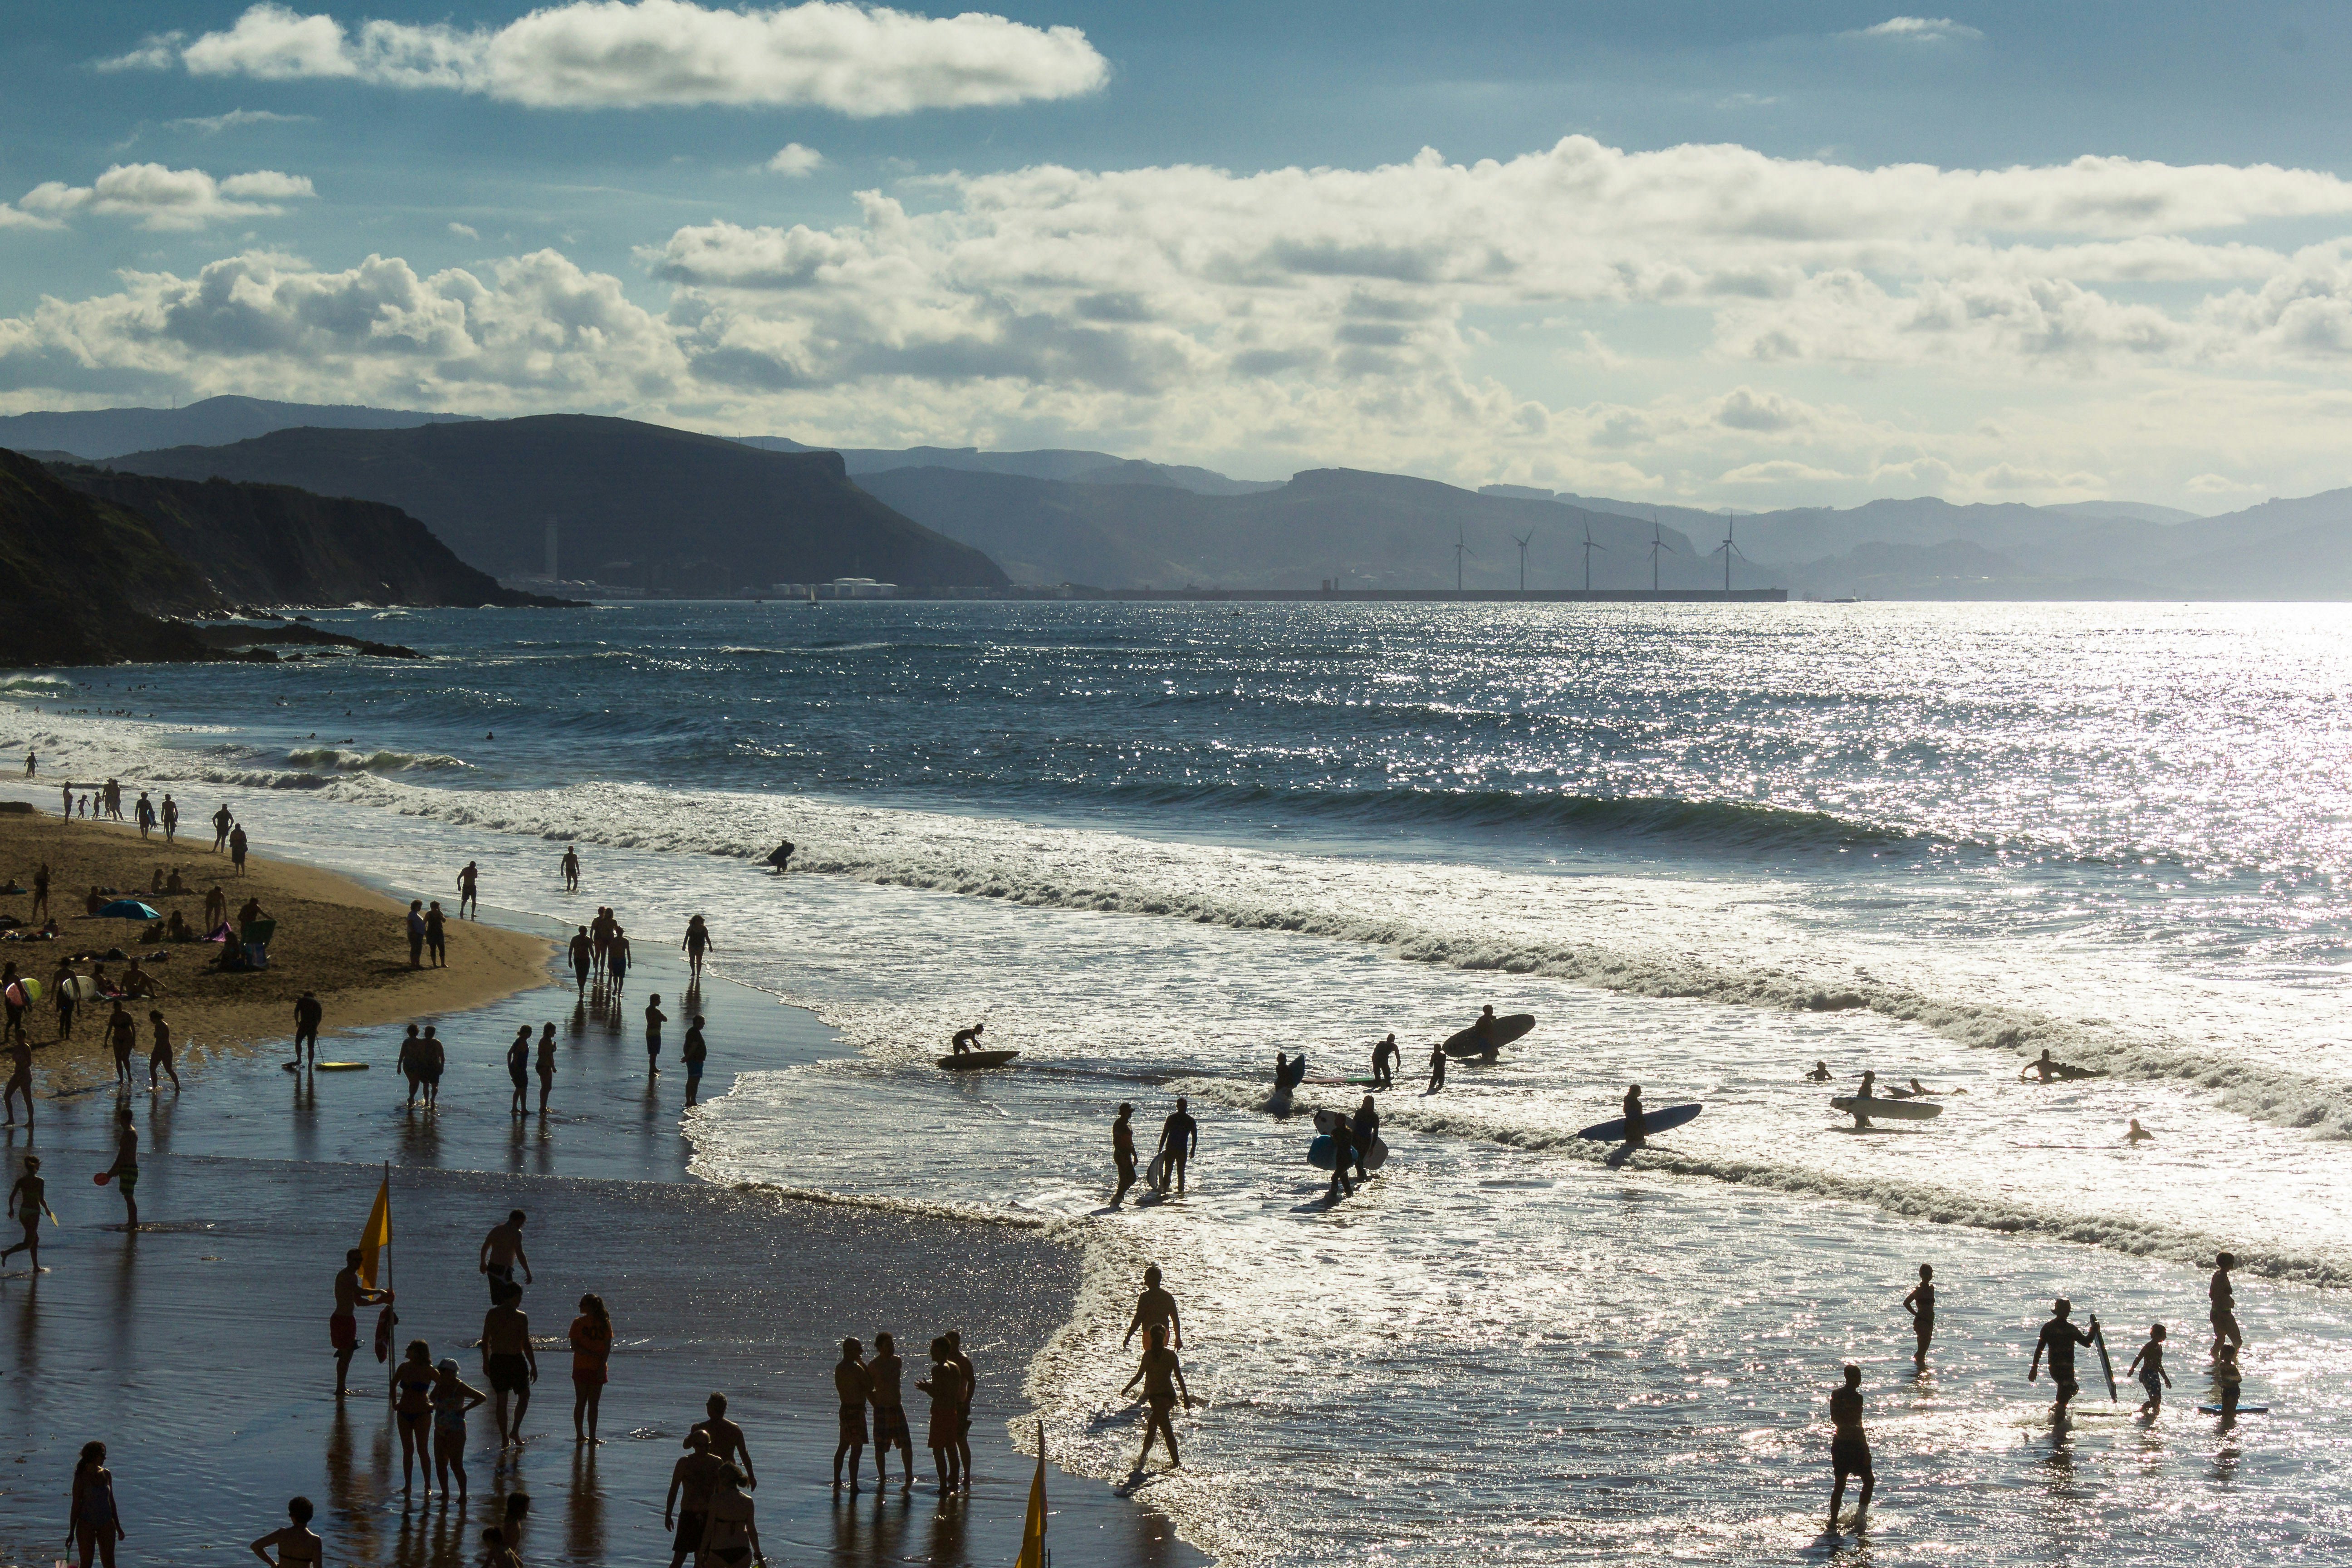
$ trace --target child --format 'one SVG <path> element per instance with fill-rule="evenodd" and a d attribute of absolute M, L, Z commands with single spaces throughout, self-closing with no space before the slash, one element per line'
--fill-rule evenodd
<path fill-rule="evenodd" d="M 467 1497 L 467 1479 L 464 1465 L 467 1438 L 466 1414 L 485 1402 L 487 1395 L 463 1382 L 457 1363 L 454 1358 L 445 1358 L 437 1363 L 438 1381 L 432 1394 L 436 1470 L 445 1500 L 449 1489 L 449 1474 L 454 1468 L 460 1502 Z"/>
<path fill-rule="evenodd" d="M 297 1496 L 289 1500 L 288 1510 L 291 1524 L 250 1542 L 251 1551 L 271 1568 L 320 1568 L 323 1563 L 323 1540 L 309 1528 L 315 1509 L 306 1497 Z M 274 1559 L 270 1554 L 272 1548 L 278 1552 Z"/>
<path fill-rule="evenodd" d="M 483 1552 L 480 1568 L 520 1568 L 520 1560 L 513 1549 L 507 1543 L 499 1527 L 494 1525 L 485 1529 L 482 1535 Z"/>
<path fill-rule="evenodd" d="M 2163 1355 L 2167 1336 L 2167 1327 L 2160 1322 L 2152 1324 L 2148 1339 L 2135 1356 L 2127 1373 L 2136 1373 L 2148 1396 L 2139 1408 L 2139 1414 L 2153 1416 L 2160 1413 L 2163 1387 L 2169 1385 L 2170 1380 L 2163 1365 Z"/>
<path fill-rule="evenodd" d="M 2221 1417 L 2226 1422 L 2233 1419 L 2237 1412 L 2242 1381 L 2242 1374 L 2239 1363 L 2239 1347 L 2234 1344 L 2225 1344 L 2214 1357 L 2214 1377 L 2218 1388 Z"/>

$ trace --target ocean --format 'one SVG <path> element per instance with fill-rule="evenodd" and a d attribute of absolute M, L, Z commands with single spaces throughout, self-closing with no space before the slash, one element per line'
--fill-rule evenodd
<path fill-rule="evenodd" d="M 227 799 L 260 847 L 453 900 L 457 866 L 479 860 L 486 903 L 563 919 L 614 902 L 641 942 L 709 917 L 720 973 L 816 1012 L 856 1048 L 839 1059 L 749 1074 L 688 1121 L 701 1174 L 948 1213 L 1020 1211 L 1084 1251 L 1082 1310 L 1027 1373 L 1057 1458 L 1146 1496 L 1223 1563 L 1356 1565 L 1620 1560 L 2134 1563 L 2349 1554 L 2352 1239 L 2336 1200 L 2351 1173 L 2352 608 L 2303 605 L 1178 605 L 664 603 L 559 612 L 338 611 L 320 624 L 415 646 L 432 659 L 21 673 L 6 680 L 0 756 L 38 749 L 42 777 L 10 793 L 54 809 L 59 777 L 173 790 L 192 826 Z M 1307 1051 L 1314 1076 L 1360 1074 L 1391 1030 L 1407 1057 L 1381 1109 L 1391 1163 L 1358 1197 L 1333 1205 L 1269 1086 L 1276 1051 Z M 1142 1264 L 1158 1260 L 1181 1301 L 1192 1391 L 1182 1470 L 1133 1479 L 1118 1334 Z M 2151 1424 L 2093 1380 L 2065 1432 L 2025 1373 L 2035 1329 L 2060 1293 L 2109 1324 L 2118 1375 L 2154 1320 L 2170 1323 L 2176 1391 Z M 1131 1100 L 1146 1142 L 1180 1093 L 1202 1118 L 1203 1150 L 1185 1200 L 1106 1213 L 1109 1115 Z M 1881 1487 L 1865 1536 L 1827 1534 L 1827 1394 L 1844 1361 L 1861 1363 Z M 2205 1275 L 2220 1248 L 2239 1254 L 2249 1415 L 2229 1430 L 2206 1416 Z M 1487 1005 L 1538 1016 L 1528 1039 L 1423 1095 L 1427 1047 Z M 1649 1103 L 1706 1108 L 1621 1169 L 1576 1135 L 1638 1080 Z M 1869 1070 L 1944 1090 L 1939 1119 L 1860 1134 L 1825 1102 Z M 1018 1070 L 950 1078 L 931 1066 L 955 1028 L 981 1019 Z M 1941 1288 L 1937 1349 L 1918 1371 L 1899 1300 L 1925 1261 Z M 2017 1076 L 2042 1047 L 2106 1076 L 2042 1088 Z M 586 890 L 562 895 L 555 858 L 579 844 Z M 781 883 L 757 865 L 786 836 L 800 847 Z M 1352 1105 L 1357 1090 L 1308 1087 L 1297 1107 Z"/>

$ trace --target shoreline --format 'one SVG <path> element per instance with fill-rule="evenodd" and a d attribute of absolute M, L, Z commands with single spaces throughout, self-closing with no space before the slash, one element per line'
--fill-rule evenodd
<path fill-rule="evenodd" d="M 373 1071 L 282 1075 L 264 1048 L 291 1034 L 262 1012 L 200 1037 L 212 1050 L 182 1054 L 184 1091 L 125 1095 L 142 1125 L 142 1226 L 127 1234 L 112 1191 L 79 1179 L 110 1154 L 105 1065 L 92 1027 L 36 1054 L 43 1092 L 37 1132 L 12 1126 L 0 1140 L 12 1176 L 25 1152 L 49 1156 L 50 1200 L 66 1222 L 44 1232 L 44 1276 L 0 1275 L 0 1311 L 16 1321 L 0 1403 L 32 1435 L 16 1487 L 0 1493 L 0 1550 L 7 1561 L 46 1561 L 52 1485 L 71 1468 L 71 1448 L 97 1436 L 110 1443 L 133 1535 L 124 1550 L 172 1561 L 231 1552 L 302 1489 L 320 1500 L 320 1524 L 336 1561 L 436 1568 L 471 1563 L 475 1536 L 507 1491 L 537 1497 L 526 1560 L 565 1563 L 651 1560 L 661 1549 L 657 1505 L 686 1422 L 711 1387 L 730 1390 L 762 1485 L 753 1493 L 772 1559 L 880 1565 L 914 1552 L 950 1564 L 1007 1562 L 1016 1549 L 1032 1465 L 1008 1439 L 1034 1407 L 1024 1398 L 1032 1364 L 1078 1305 L 1083 1250 L 1023 1226 L 722 1185 L 695 1174 L 675 1023 L 658 1079 L 648 1078 L 635 1016 L 657 989 L 674 1017 L 698 1007 L 712 1020 L 707 1102 L 725 1095 L 735 1071 L 788 1066 L 841 1053 L 832 1032 L 767 994 L 714 978 L 685 993 L 683 965 L 663 952 L 642 958 L 618 1004 L 596 993 L 564 996 L 546 961 L 552 944 L 509 925 L 541 918 L 494 908 L 491 921 L 453 931 L 452 967 L 412 989 L 398 933 L 402 902 L 339 871 L 268 862 L 286 887 L 296 884 L 380 924 L 400 973 L 329 1004 L 330 1055 L 369 1062 Z M 338 1405 L 322 1320 L 341 1249 L 357 1230 L 388 1161 L 396 1218 L 390 1277 L 401 1293 L 402 1342 L 415 1333 L 475 1373 L 479 1286 L 473 1245 L 488 1222 L 517 1205 L 531 1213 L 538 1276 L 528 1302 L 544 1369 L 530 1426 L 539 1438 L 495 1473 L 487 1410 L 476 1414 L 471 1510 L 401 1503 L 396 1451 L 365 1342 L 351 1371 L 355 1394 Z M 929 1332 L 960 1324 L 982 1368 L 973 1492 L 943 1501 L 919 1447 L 918 1484 L 830 1495 L 833 1337 L 896 1321 L 908 1383 Z M 1194 1568 L 1206 1562 L 1148 1509 L 1073 1472 L 1049 1477 L 1058 1562 Z M 622 1331 L 601 1432 L 607 1441 L 578 1451 L 563 1429 L 571 1408 L 562 1334 L 582 1289 L 610 1300 Z M 520 1024 L 557 1024 L 562 1058 L 548 1119 L 507 1116 L 503 1039 Z M 436 1021 L 451 1061 L 439 1112 L 408 1114 L 392 1066 L 397 1030 L 373 1026 Z M 168 1310 L 222 1379 L 194 1406 L 141 1343 Z M 529 957 L 494 985 L 457 978 L 457 941 L 478 933 Z M 122 1385 L 98 1389 L 79 1376 L 94 1353 Z M 63 835 L 121 846 L 114 829 Z M 167 1016 L 200 1011 L 185 998 L 166 997 Z"/>

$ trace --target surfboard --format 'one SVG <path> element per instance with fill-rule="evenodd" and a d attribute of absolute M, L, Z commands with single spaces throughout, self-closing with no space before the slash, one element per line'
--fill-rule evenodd
<path fill-rule="evenodd" d="M 1380 1087 L 1379 1080 L 1369 1077 L 1349 1078 L 1311 1078 L 1302 1080 L 1307 1085 L 1324 1087 L 1356 1087 L 1375 1088 Z"/>
<path fill-rule="evenodd" d="M 1534 1015 L 1522 1014 L 1496 1016 L 1491 1035 L 1482 1037 L 1475 1027 L 1463 1029 L 1448 1038 L 1443 1047 L 1447 1055 L 1459 1058 L 1484 1056 L 1523 1037 L 1532 1029 L 1536 1021 Z"/>
<path fill-rule="evenodd" d="M 2116 1399 L 2117 1392 L 2112 1363 L 2105 1339 L 2104 1329 L 2103 1324 L 2093 1330 L 2093 1342 L 2098 1352 L 2105 1380 L 2109 1390 L 2111 1402 Z"/>
<path fill-rule="evenodd" d="M 2239 1415 L 2269 1413 L 2270 1407 L 2264 1405 L 2251 1405 L 2240 1404 L 2234 1412 Z M 2197 1405 L 2200 1414 L 2219 1415 L 2223 1414 L 2223 1406 L 2217 1403 L 2209 1403 Z"/>
<path fill-rule="evenodd" d="M 1004 1066 L 1019 1056 L 1018 1050 L 970 1051 L 960 1055 L 950 1055 L 938 1058 L 938 1067 L 950 1071 L 970 1070 Z"/>
<path fill-rule="evenodd" d="M 1309 1144 L 1307 1162 L 1318 1169 L 1328 1171 L 1335 1167 L 1335 1145 L 1331 1136 L 1321 1133 Z M 1367 1172 L 1377 1170 L 1385 1163 L 1389 1151 L 1384 1142 L 1375 1135 L 1365 1148 L 1361 1163 Z"/>
<path fill-rule="evenodd" d="M 1685 1124 L 1696 1117 L 1704 1108 L 1698 1102 L 1649 1109 L 1644 1112 L 1645 1136 Z M 1576 1135 L 1580 1138 L 1598 1141 L 1621 1142 L 1626 1138 L 1626 1123 L 1622 1117 L 1587 1127 Z"/>
<path fill-rule="evenodd" d="M 312 1064 L 317 1071 L 334 1071 L 370 1070 L 372 1064 L 362 1062 L 323 1061 Z M 290 1072 L 299 1070 L 302 1064 L 296 1062 L 281 1063 L 282 1069 Z"/>
<path fill-rule="evenodd" d="M 1926 1120 L 1940 1115 L 1942 1105 L 1916 1100 L 1901 1100 L 1880 1098 L 1838 1097 L 1829 1101 L 1833 1109 L 1851 1114 L 1861 1114 L 1874 1119 L 1905 1120 Z"/>
<path fill-rule="evenodd" d="M 1169 1161 L 1166 1152 L 1155 1156 L 1147 1168 L 1144 1184 L 1156 1191 L 1170 1179 Z"/>

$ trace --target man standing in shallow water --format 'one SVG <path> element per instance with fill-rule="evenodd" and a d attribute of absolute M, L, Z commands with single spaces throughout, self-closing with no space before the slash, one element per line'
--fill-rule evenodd
<path fill-rule="evenodd" d="M 485 1315 L 482 1334 L 484 1373 L 492 1391 L 494 1414 L 499 1426 L 502 1447 L 520 1446 L 524 1440 L 521 1428 L 538 1372 L 526 1314 L 521 1308 L 522 1288 L 509 1282 L 500 1283 L 498 1302 Z M 508 1394 L 516 1398 L 510 1421 L 508 1411 Z"/>
<path fill-rule="evenodd" d="M 365 1257 L 361 1248 L 350 1248 L 346 1255 L 346 1266 L 334 1278 L 335 1309 L 331 1320 L 331 1339 L 336 1358 L 336 1398 L 345 1397 L 348 1369 L 359 1344 L 356 1313 L 360 1307 L 388 1302 L 393 1299 L 391 1291 L 374 1289 L 361 1283 L 359 1271 Z"/>
<path fill-rule="evenodd" d="M 2076 1346 L 2091 1344 L 2099 1323 L 2094 1315 L 2091 1332 L 2075 1328 L 2070 1321 L 2071 1301 L 2062 1297 L 2053 1302 L 2053 1316 L 2041 1330 L 2029 1374 L 2029 1382 L 2036 1381 L 2045 1351 L 2056 1394 L 2053 1415 L 2063 1422 L 2068 1404 L 2080 1389 L 2074 1373 L 2074 1358 Z"/>
<path fill-rule="evenodd" d="M 478 1256 L 478 1271 L 488 1278 L 492 1303 L 499 1302 L 505 1287 L 513 1284 L 513 1269 L 519 1263 L 523 1271 L 525 1282 L 535 1282 L 522 1243 L 522 1229 L 527 1218 L 523 1210 L 512 1210 L 505 1222 L 493 1227 L 487 1235 Z"/>
<path fill-rule="evenodd" d="M 1862 1424 L 1864 1399 L 1859 1390 L 1861 1368 L 1850 1363 L 1843 1367 L 1844 1384 L 1832 1393 L 1829 1403 L 1833 1430 L 1832 1453 L 1834 1479 L 1827 1528 L 1834 1532 L 1849 1474 L 1861 1479 L 1855 1523 L 1858 1527 L 1866 1513 L 1875 1486 L 1871 1455 Z"/>

